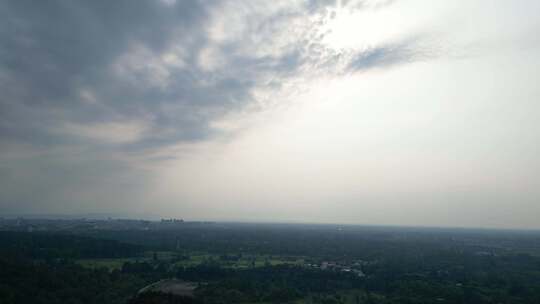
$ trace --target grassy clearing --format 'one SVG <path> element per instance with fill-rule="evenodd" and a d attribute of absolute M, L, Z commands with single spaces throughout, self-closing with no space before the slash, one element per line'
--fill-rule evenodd
<path fill-rule="evenodd" d="M 84 267 L 89 268 L 108 268 L 109 270 L 120 269 L 125 262 L 137 262 L 148 261 L 148 259 L 139 257 L 140 258 L 113 258 L 107 259 L 109 258 L 103 259 L 81 259 L 76 261 L 76 263 Z"/>
<path fill-rule="evenodd" d="M 284 257 L 265 255 L 243 255 L 236 260 L 223 260 L 220 255 L 204 253 L 193 253 L 189 255 L 189 259 L 182 260 L 175 263 L 176 266 L 187 267 L 199 265 L 205 263 L 214 263 L 219 264 L 222 268 L 243 269 L 255 267 L 261 267 L 269 265 L 273 266 L 286 264 L 293 265 L 298 265 L 300 266 L 304 264 L 304 259 L 301 257 Z M 232 256 L 236 256 L 234 253 Z"/>
<path fill-rule="evenodd" d="M 121 269 L 124 263 L 128 262 L 132 263 L 139 262 L 149 262 L 153 261 L 154 257 L 154 251 L 146 251 L 142 256 L 138 257 L 113 258 L 91 259 L 81 259 L 74 261 L 78 264 L 84 267 L 89 268 L 107 268 L 110 270 Z M 171 261 L 175 255 L 175 253 L 170 251 L 157 251 L 156 254 L 157 259 L 161 261 Z"/>
<path fill-rule="evenodd" d="M 140 257 L 100 259 L 85 259 L 77 260 L 76 263 L 89 268 L 107 268 L 111 270 L 116 269 L 120 269 L 125 262 L 150 262 L 154 261 L 154 253 L 158 261 L 172 262 L 177 267 L 190 267 L 200 265 L 206 263 L 212 263 L 219 264 L 221 267 L 235 269 L 245 269 L 257 267 L 284 265 L 296 265 L 300 266 L 304 265 L 305 261 L 303 257 L 287 257 L 264 255 L 243 255 L 237 260 L 223 260 L 219 255 L 199 252 L 195 252 L 188 254 L 183 254 L 189 258 L 180 260 L 175 260 L 181 255 L 172 251 L 147 251 Z"/>

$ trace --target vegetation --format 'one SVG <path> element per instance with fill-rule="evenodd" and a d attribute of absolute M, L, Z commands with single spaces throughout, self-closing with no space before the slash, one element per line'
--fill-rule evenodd
<path fill-rule="evenodd" d="M 540 234 L 531 232 L 418 229 L 285 225 L 230 225 L 180 223 L 176 226 L 142 232 L 131 229 L 95 232 L 89 229 L 75 232 L 0 232 L 0 303 L 210 303 L 319 303 L 323 304 L 342 303 L 352 304 L 373 303 L 540 303 Z M 196 283 L 194 296 L 138 291 L 151 283 L 169 278 Z"/>

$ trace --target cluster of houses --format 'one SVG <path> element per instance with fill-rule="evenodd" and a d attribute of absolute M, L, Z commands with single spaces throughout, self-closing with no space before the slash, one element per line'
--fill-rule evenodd
<path fill-rule="evenodd" d="M 354 263 L 350 265 L 334 262 L 322 261 L 319 266 L 319 264 L 306 264 L 306 266 L 314 268 L 316 268 L 327 271 L 332 271 L 348 273 L 352 273 L 358 276 L 359 277 L 365 277 L 365 275 L 361 268 L 362 264 L 366 262 L 362 262 L 364 261 L 354 262 Z"/>

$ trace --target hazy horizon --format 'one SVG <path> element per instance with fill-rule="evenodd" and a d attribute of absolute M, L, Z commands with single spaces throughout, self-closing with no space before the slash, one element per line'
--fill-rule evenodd
<path fill-rule="evenodd" d="M 0 214 L 131 214 L 175 218 L 229 221 L 328 223 L 407 226 L 540 229 L 540 45 L 540 1 L 440 1 L 427 3 L 419 0 L 316 0 L 261 2 L 230 0 L 205 2 L 166 0 L 130 1 L 7 1 L 0 4 Z"/>
<path fill-rule="evenodd" d="M 52 214 L 0 214 L 0 219 L 11 220 L 19 219 L 28 221 L 37 220 L 67 221 L 88 220 L 92 221 L 121 220 L 143 221 L 158 222 L 165 220 L 181 220 L 187 223 L 203 223 L 261 225 L 315 225 L 330 226 L 378 228 L 399 229 L 423 229 L 462 230 L 509 231 L 540 232 L 539 228 L 508 227 L 486 226 L 464 226 L 442 225 L 424 225 L 420 224 L 416 225 L 402 225 L 390 223 L 371 223 L 345 222 L 326 222 L 324 221 L 316 222 L 297 220 L 278 221 L 250 219 L 246 218 L 194 218 L 172 217 L 157 215 L 141 214 L 97 213 L 80 213 Z"/>

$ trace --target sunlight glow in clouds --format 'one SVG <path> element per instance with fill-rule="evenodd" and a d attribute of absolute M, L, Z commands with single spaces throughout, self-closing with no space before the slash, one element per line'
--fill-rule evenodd
<path fill-rule="evenodd" d="M 339 7 L 329 12 L 326 24 L 321 27 L 319 31 L 323 33 L 327 33 L 323 39 L 323 43 L 334 49 L 348 49 L 369 48 L 400 38 L 407 30 L 418 16 L 415 18 L 396 9 L 384 9 L 385 5 L 389 5 L 389 1 L 375 1 L 364 5 L 363 9 L 352 9 L 349 7 Z"/>

